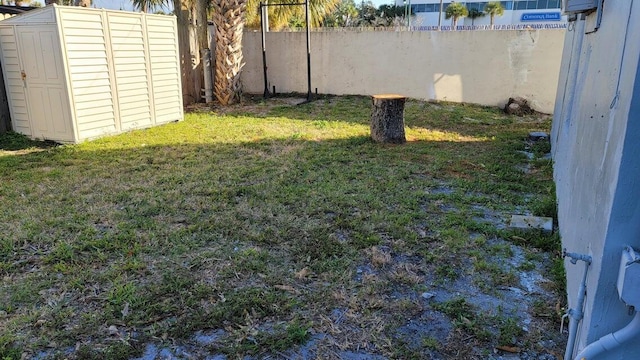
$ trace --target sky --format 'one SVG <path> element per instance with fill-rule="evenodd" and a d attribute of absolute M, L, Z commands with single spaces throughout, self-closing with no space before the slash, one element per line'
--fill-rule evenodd
<path fill-rule="evenodd" d="M 377 7 L 384 4 L 393 5 L 394 3 L 394 1 L 390 0 L 372 0 L 373 4 Z"/>
<path fill-rule="evenodd" d="M 119 10 L 119 9 L 128 10 L 132 10 L 132 2 L 129 0 L 93 0 L 93 7 L 100 8 Z"/>
<path fill-rule="evenodd" d="M 131 0 L 93 0 L 93 4 L 92 7 L 109 9 L 118 10 L 122 9 L 131 11 L 133 9 L 132 5 Z M 35 0 L 40 3 L 44 6 L 44 0 Z M 31 1 L 27 0 L 24 3 L 28 3 Z"/>

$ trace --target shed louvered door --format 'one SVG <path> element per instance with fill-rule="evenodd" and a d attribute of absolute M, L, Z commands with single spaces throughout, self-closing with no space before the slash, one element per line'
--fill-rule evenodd
<path fill-rule="evenodd" d="M 18 36 L 18 42 L 21 49 L 22 76 L 27 92 L 27 98 L 29 113 L 32 125 L 33 137 L 45 139 L 58 139 L 73 140 L 69 110 L 65 105 L 68 102 L 64 85 L 64 75 L 56 31 L 54 27 L 49 28 L 25 26 L 19 26 L 17 30 Z"/>

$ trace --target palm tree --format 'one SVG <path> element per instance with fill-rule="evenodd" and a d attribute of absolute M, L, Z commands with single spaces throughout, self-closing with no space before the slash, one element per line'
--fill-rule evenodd
<path fill-rule="evenodd" d="M 492 29 L 493 29 L 494 23 L 494 18 L 497 14 L 497 16 L 502 16 L 504 13 L 504 9 L 502 5 L 499 1 L 494 1 L 487 3 L 484 8 L 484 13 L 488 14 L 490 17 L 490 24 Z"/>
<path fill-rule="evenodd" d="M 214 94 L 219 102 L 223 105 L 231 104 L 239 100 L 241 88 L 240 79 L 240 72 L 243 66 L 242 43 L 242 34 L 245 24 L 258 27 L 259 21 L 259 0 L 210 0 L 213 8 L 213 20 L 215 31 L 215 48 Z M 299 5 L 293 6 L 277 6 L 269 7 L 269 15 L 270 27 L 276 28 L 285 26 L 295 17 L 301 18 L 304 13 L 304 7 Z M 311 20 L 311 26 L 318 26 L 326 14 L 334 9 L 339 0 L 309 0 L 309 8 Z M 279 3 L 299 4 L 301 0 L 279 0 Z M 187 1 L 185 0 L 173 0 L 177 1 Z M 194 0 L 198 1 L 208 1 L 206 0 Z"/>
<path fill-rule="evenodd" d="M 453 22 L 452 26 L 454 31 L 457 26 L 458 18 L 464 17 L 468 15 L 468 11 L 465 5 L 461 3 L 452 2 L 445 10 L 445 18 L 448 19 L 452 18 Z"/>
<path fill-rule="evenodd" d="M 269 25 L 271 29 L 277 29 L 285 27 L 289 24 L 290 20 L 294 18 L 305 19 L 304 6 L 299 5 L 297 6 L 272 6 L 268 7 L 268 12 Z M 341 0 L 309 0 L 309 8 L 312 27 L 318 27 L 322 25 L 322 22 L 326 15 L 330 14 L 340 4 Z M 245 25 L 249 28 L 260 28 L 259 2 L 262 0 L 247 0 L 247 7 Z M 294 4 L 298 4 L 303 1 L 297 0 L 278 0 L 277 3 Z"/>
<path fill-rule="evenodd" d="M 354 25 L 358 17 L 358 11 L 355 4 L 355 0 L 341 0 L 333 11 L 325 16 L 323 20 L 323 27 L 346 27 Z"/>
<path fill-rule="evenodd" d="M 186 105 L 201 100 L 200 91 L 203 81 L 203 71 L 201 55 L 201 51 L 209 47 L 207 43 L 207 7 L 211 6 L 213 10 L 214 35 L 216 40 L 214 94 L 221 104 L 229 104 L 238 100 L 240 92 L 240 72 L 243 66 L 242 45 L 242 32 L 246 23 L 257 27 L 259 23 L 258 4 L 259 0 L 173 0 L 174 10 L 177 19 L 183 94 L 183 100 Z M 291 19 L 304 13 L 304 6 L 275 6 L 269 8 L 270 25 L 275 28 L 285 26 Z M 339 0 L 309 0 L 312 25 L 318 26 L 326 14 L 333 10 Z M 279 0 L 278 3 L 287 3 L 298 4 L 301 0 Z"/>
<path fill-rule="evenodd" d="M 214 94 L 218 101 L 223 105 L 231 104 L 239 100 L 241 88 L 240 79 L 240 72 L 244 64 L 242 50 L 242 37 L 244 26 L 244 20 L 243 16 L 246 10 L 247 0 L 212 0 L 213 12 L 213 21 L 215 29 L 215 57 Z"/>
<path fill-rule="evenodd" d="M 164 6 L 164 5 L 168 5 L 168 0 L 131 0 L 134 8 L 135 9 L 142 12 L 146 13 L 153 9 Z"/>
<path fill-rule="evenodd" d="M 485 16 L 485 13 L 481 11 L 476 8 L 474 8 L 470 10 L 467 16 L 468 17 L 472 19 L 472 24 L 470 25 L 474 26 L 474 20 L 477 18 Z"/>

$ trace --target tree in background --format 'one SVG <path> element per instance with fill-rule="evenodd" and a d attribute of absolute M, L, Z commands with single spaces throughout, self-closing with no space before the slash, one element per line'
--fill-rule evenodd
<path fill-rule="evenodd" d="M 475 8 L 469 10 L 467 17 L 471 18 L 472 20 L 472 26 L 474 26 L 474 20 L 477 18 L 485 16 L 485 13 Z"/>
<path fill-rule="evenodd" d="M 71 6 L 75 2 L 72 0 L 44 0 L 46 6 L 47 5 L 54 4 Z"/>
<path fill-rule="evenodd" d="M 268 11 L 269 25 L 270 29 L 279 29 L 287 27 L 291 22 L 295 23 L 296 19 L 305 19 L 305 11 L 304 6 L 300 5 L 294 6 L 272 6 L 268 7 Z M 311 25 L 313 27 L 318 27 L 322 25 L 323 19 L 335 9 L 341 0 L 309 0 L 309 6 Z M 246 16 L 245 27 L 257 29 L 260 27 L 260 21 L 259 6 L 260 0 L 247 0 L 246 11 Z M 273 2 L 289 4 L 297 4 L 303 2 L 299 0 L 270 0 Z M 261 1 L 266 2 L 266 0 Z"/>
<path fill-rule="evenodd" d="M 385 26 L 401 25 L 406 24 L 406 19 L 405 6 L 387 5 L 381 5 L 378 9 L 378 13 L 380 18 L 385 22 Z M 409 17 L 414 15 L 413 9 L 409 8 L 409 12 L 410 10 Z"/>
<path fill-rule="evenodd" d="M 358 16 L 359 20 L 358 22 L 358 26 L 376 26 L 376 20 L 378 17 L 378 11 L 374 5 L 371 1 L 362 1 L 357 8 L 358 10 Z"/>
<path fill-rule="evenodd" d="M 45 5 L 55 4 L 60 5 L 72 6 L 87 7 L 91 7 L 92 4 L 92 0 L 44 0 Z M 34 4 L 38 3 L 34 0 L 28 5 L 31 6 L 37 7 L 39 6 L 35 5 Z M 16 0 L 15 4 L 19 6 L 25 1 L 20 1 Z"/>
<path fill-rule="evenodd" d="M 492 29 L 493 29 L 495 16 L 502 16 L 504 13 L 504 9 L 502 5 L 499 1 L 493 1 L 488 3 L 487 3 L 484 8 L 484 13 L 488 14 L 490 17 L 490 24 Z"/>
<path fill-rule="evenodd" d="M 383 5 L 376 9 L 372 1 L 360 2 L 357 6 L 354 0 L 342 0 L 332 12 L 326 15 L 323 21 L 323 26 L 328 27 L 374 26 L 388 26 L 401 25 L 405 23 L 405 6 Z"/>
<path fill-rule="evenodd" d="M 452 19 L 452 26 L 453 30 L 456 30 L 458 19 L 464 17 L 468 15 L 468 11 L 465 5 L 461 3 L 452 2 L 445 10 L 445 19 Z"/>
<path fill-rule="evenodd" d="M 405 15 L 405 7 L 403 6 L 389 5 L 384 4 L 386 5 L 381 5 L 378 9 L 378 11 L 381 17 L 382 16 L 391 18 L 398 17 L 404 17 Z M 411 10 L 411 15 L 413 15 L 413 10 Z"/>
<path fill-rule="evenodd" d="M 342 0 L 331 13 L 325 15 L 323 22 L 323 26 L 328 27 L 347 27 L 357 25 L 359 12 L 355 4 L 354 0 Z"/>

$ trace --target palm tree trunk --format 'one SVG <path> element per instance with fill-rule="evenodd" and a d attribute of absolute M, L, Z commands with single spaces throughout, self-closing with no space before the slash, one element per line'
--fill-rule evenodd
<path fill-rule="evenodd" d="M 246 9 L 246 0 L 214 0 L 212 4 L 214 9 L 215 45 L 215 65 L 214 94 L 219 102 L 223 105 L 231 104 L 239 100 L 241 91 L 240 72 L 244 65 L 243 61 L 242 46 L 242 35 L 244 27 L 244 13 Z"/>
<path fill-rule="evenodd" d="M 493 29 L 494 27 L 494 16 L 492 13 L 490 16 L 490 28 Z"/>

